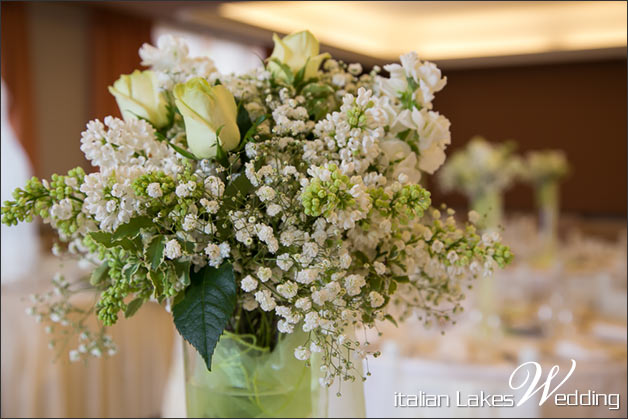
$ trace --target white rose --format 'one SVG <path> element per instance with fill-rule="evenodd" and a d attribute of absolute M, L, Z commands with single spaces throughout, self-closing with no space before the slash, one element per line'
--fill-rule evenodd
<path fill-rule="evenodd" d="M 323 60 L 330 57 L 329 53 L 319 54 L 319 42 L 311 32 L 307 31 L 301 31 L 289 35 L 281 39 L 274 33 L 273 40 L 275 44 L 271 57 L 289 66 L 293 73 L 298 73 L 305 65 L 304 77 L 304 81 L 316 76 L 320 65 Z M 269 70 L 277 77 L 282 78 L 286 76 L 282 69 L 275 62 L 270 61 L 268 65 Z"/>
<path fill-rule="evenodd" d="M 117 103 L 122 115 L 125 120 L 143 118 L 149 121 L 158 128 L 165 126 L 168 122 L 166 103 L 165 99 L 158 89 L 159 84 L 153 71 L 143 71 L 135 70 L 131 75 L 122 75 L 113 85 L 109 87 L 109 91 L 116 99 Z"/>
<path fill-rule="evenodd" d="M 199 158 L 208 158 L 216 156 L 218 147 L 216 145 L 218 141 L 225 152 L 235 149 L 240 141 L 240 133 L 237 124 L 237 107 L 233 96 L 225 86 L 221 85 L 212 86 L 203 78 L 194 78 L 185 83 L 176 85 L 174 89 L 175 102 L 184 119 L 187 140 L 189 149 Z M 215 135 L 220 128 L 219 136 Z"/>

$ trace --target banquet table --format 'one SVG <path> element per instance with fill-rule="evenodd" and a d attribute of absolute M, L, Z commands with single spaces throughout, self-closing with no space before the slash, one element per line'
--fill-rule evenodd
<path fill-rule="evenodd" d="M 110 357 L 97 358 L 93 357 L 86 361 L 70 362 L 67 350 L 61 352 L 57 359 L 55 351 L 48 348 L 49 337 L 44 326 L 25 313 L 26 308 L 31 305 L 29 295 L 49 290 L 51 277 L 57 269 L 57 263 L 52 257 L 43 259 L 37 270 L 28 278 L 2 285 L 1 312 L 2 365 L 1 386 L 2 391 L 1 412 L 2 417 L 159 417 L 171 360 L 174 334 L 171 318 L 160 305 L 148 303 L 133 317 L 108 330 L 118 348 L 118 353 Z M 96 296 L 92 293 L 86 293 L 79 296 L 75 303 L 86 308 Z M 66 275 L 72 277 L 82 273 L 78 267 L 66 264 L 63 270 Z"/>

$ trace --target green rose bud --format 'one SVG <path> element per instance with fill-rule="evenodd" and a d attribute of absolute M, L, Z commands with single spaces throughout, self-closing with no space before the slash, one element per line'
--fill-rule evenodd
<path fill-rule="evenodd" d="M 240 133 L 237 124 L 237 107 L 233 95 L 222 85 L 212 86 L 203 78 L 194 78 L 185 83 L 175 86 L 174 91 L 175 102 L 184 119 L 188 146 L 191 152 L 199 158 L 206 158 L 215 157 L 218 151 L 217 140 L 224 151 L 234 150 L 240 142 Z M 219 139 L 216 134 L 220 128 Z"/>
<path fill-rule="evenodd" d="M 303 31 L 291 34 L 281 39 L 274 33 L 273 40 L 275 44 L 274 49 L 270 58 L 275 58 L 281 62 L 288 65 L 295 74 L 305 66 L 304 81 L 316 76 L 320 65 L 323 60 L 330 57 L 329 53 L 319 54 L 319 43 L 315 36 L 309 31 Z M 271 61 L 268 66 L 270 71 L 277 77 L 284 78 L 285 74 L 277 64 Z"/>
<path fill-rule="evenodd" d="M 109 89 L 110 93 L 115 97 L 119 108 L 125 120 L 136 118 L 145 118 L 158 128 L 165 126 L 168 122 L 168 114 L 165 100 L 158 88 L 158 83 L 155 74 L 151 71 L 143 71 L 135 70 L 131 75 L 122 75 Z"/>

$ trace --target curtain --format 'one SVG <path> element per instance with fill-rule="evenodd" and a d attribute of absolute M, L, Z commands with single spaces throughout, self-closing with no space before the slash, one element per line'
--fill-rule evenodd
<path fill-rule="evenodd" d="M 36 175 L 38 172 L 38 161 L 35 124 L 36 120 L 32 86 L 33 80 L 31 74 L 29 51 L 28 20 L 28 5 L 20 2 L 1 2 L 1 68 L 2 78 L 6 84 L 10 101 L 10 106 L 8 110 L 8 118 L 15 133 L 26 153 Z"/>
<path fill-rule="evenodd" d="M 117 80 L 121 74 L 127 74 L 140 67 L 140 60 L 138 51 L 142 44 L 151 42 L 151 21 L 143 18 L 125 14 L 114 10 L 95 8 L 92 13 L 90 25 L 90 45 L 89 50 L 91 67 L 90 94 L 91 99 L 90 118 L 103 118 L 108 115 L 121 116 L 114 98 L 108 91 L 107 87 Z"/>

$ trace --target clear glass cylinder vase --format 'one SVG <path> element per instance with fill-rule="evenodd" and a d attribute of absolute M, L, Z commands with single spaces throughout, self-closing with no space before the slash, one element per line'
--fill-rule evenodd
<path fill-rule="evenodd" d="M 546 244 L 553 246 L 556 241 L 558 226 L 559 204 L 559 190 L 557 181 L 548 181 L 536 186 L 536 198 L 539 215 L 539 232 L 542 239 Z"/>
<path fill-rule="evenodd" d="M 471 197 L 471 209 L 479 213 L 483 220 L 479 223 L 481 228 L 485 230 L 496 230 L 502 221 L 503 213 L 503 200 L 501 192 L 496 190 L 490 190 L 488 191 L 483 191 Z"/>
<path fill-rule="evenodd" d="M 245 336 L 224 333 L 215 349 L 212 360 L 211 371 L 208 371 L 204 361 L 193 347 L 184 341 L 184 363 L 186 390 L 187 417 L 272 417 L 327 417 L 327 388 L 320 386 L 316 359 L 311 367 L 294 357 L 294 349 L 306 340 L 302 331 L 288 335 L 282 335 L 273 351 L 253 345 Z"/>

